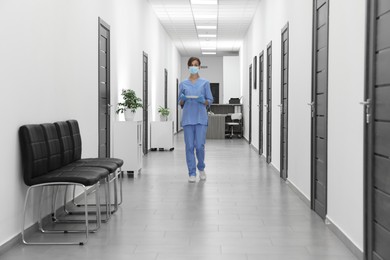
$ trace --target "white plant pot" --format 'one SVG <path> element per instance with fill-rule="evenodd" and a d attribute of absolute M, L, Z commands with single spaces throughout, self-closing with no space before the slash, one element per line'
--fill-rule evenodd
<path fill-rule="evenodd" d="M 135 113 L 130 110 L 125 110 L 124 112 L 125 120 L 128 121 L 134 121 L 134 119 Z"/>
<path fill-rule="evenodd" d="M 168 116 L 166 116 L 160 115 L 160 121 L 167 121 L 168 120 Z"/>

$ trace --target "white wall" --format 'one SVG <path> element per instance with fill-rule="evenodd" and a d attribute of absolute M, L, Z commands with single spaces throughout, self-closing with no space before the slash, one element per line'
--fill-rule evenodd
<path fill-rule="evenodd" d="M 240 60 L 239 56 L 224 56 L 223 59 L 223 83 L 224 87 L 223 92 L 223 98 L 220 103 L 228 103 L 229 99 L 232 98 L 240 98 L 241 96 L 240 77 Z"/>
<path fill-rule="evenodd" d="M 168 107 L 171 112 L 169 116 L 170 120 L 176 120 L 176 78 L 180 78 L 180 55 L 156 17 L 150 5 L 144 0 L 131 1 L 121 0 L 115 1 L 115 21 L 117 25 L 117 29 L 118 40 L 116 41 L 117 51 L 116 59 L 118 66 L 118 83 L 117 81 L 118 89 L 115 98 L 121 99 L 120 93 L 122 88 L 130 88 L 135 90 L 138 96 L 142 98 L 143 82 L 143 57 L 142 52 L 148 53 L 149 71 L 149 75 L 148 79 L 149 87 L 149 121 L 159 121 L 159 116 L 157 111 L 159 106 L 164 106 L 164 69 L 168 70 Z M 142 120 L 142 109 L 138 109 L 136 115 L 135 120 Z M 121 120 L 123 115 L 118 116 Z"/>
<path fill-rule="evenodd" d="M 363 100 L 364 66 L 365 4 L 363 0 L 355 1 L 330 1 L 329 61 L 328 146 L 328 217 L 358 248 L 363 249 L 363 111 L 358 102 Z M 279 170 L 280 158 L 280 111 L 277 106 L 280 102 L 280 69 L 281 65 L 280 44 L 281 30 L 288 21 L 289 23 L 289 118 L 288 179 L 304 196 L 310 199 L 310 141 L 311 128 L 310 107 L 306 104 L 311 101 L 311 67 L 312 33 L 312 2 L 305 0 L 262 0 L 260 4 L 244 41 L 240 52 L 241 72 L 241 81 L 244 104 L 244 122 L 248 122 L 248 99 L 249 95 L 248 86 L 248 69 L 253 60 L 263 49 L 266 54 L 266 46 L 271 40 L 273 49 L 272 115 L 272 164 Z M 252 145 L 258 149 L 258 88 L 252 91 Z M 345 14 L 353 3 L 354 11 L 345 20 Z M 246 124 L 244 136 L 248 138 L 248 125 Z M 264 127 L 264 149 L 266 146 L 266 131 Z"/>
<path fill-rule="evenodd" d="M 151 119 L 156 117 L 156 106 L 160 103 L 163 89 L 163 69 L 167 68 L 169 72 L 169 86 L 171 90 L 174 86 L 174 79 L 180 76 L 180 60 L 178 52 L 155 17 L 147 1 L 141 0 L 131 1 L 119 0 L 114 2 L 106 0 L 60 1 L 38 0 L 34 1 L 22 0 L 1 0 L 0 5 L 0 21 L 3 25 L 0 47 L 2 82 L 1 87 L 3 99 L 0 105 L 3 127 L 0 138 L 0 164 L 7 168 L 3 173 L 6 180 L 0 183 L 0 197 L 9 198 L 2 201 L 4 210 L 0 217 L 0 245 L 11 239 L 19 233 L 22 208 L 26 187 L 23 183 L 17 130 L 22 124 L 51 122 L 73 118 L 79 120 L 83 141 L 83 157 L 97 156 L 98 140 L 98 93 L 97 89 L 98 63 L 98 16 L 111 25 L 111 102 L 116 105 L 121 88 L 132 88 L 142 97 L 142 50 L 148 51 L 150 64 L 149 71 L 151 106 Z M 27 216 L 26 227 L 36 221 L 35 217 Z M 177 103 L 171 95 L 169 99 L 170 106 Z M 138 120 L 142 114 L 138 111 Z"/>
<path fill-rule="evenodd" d="M 364 160 L 363 151 L 364 108 L 358 103 L 364 100 L 365 48 L 365 24 L 366 0 L 346 0 L 344 1 L 330 1 L 329 54 L 329 81 L 328 136 L 328 218 L 344 232 L 359 248 L 363 250 L 363 172 L 363 164 Z M 345 14 L 352 4 L 354 12 L 348 12 L 348 19 L 345 19 Z"/>

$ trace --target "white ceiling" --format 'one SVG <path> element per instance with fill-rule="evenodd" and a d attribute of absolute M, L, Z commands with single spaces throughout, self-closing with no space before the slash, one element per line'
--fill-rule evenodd
<path fill-rule="evenodd" d="M 242 41 L 251 23 L 260 0 L 195 0 L 205 2 L 202 4 L 195 4 L 193 0 L 148 0 L 155 12 L 162 25 L 170 36 L 175 45 L 178 49 L 182 56 L 202 56 L 202 48 L 211 48 L 211 50 L 203 50 L 203 52 L 216 52 L 216 56 L 237 55 Z M 198 25 L 208 25 L 216 26 L 216 29 L 197 29 Z M 210 35 L 215 33 L 216 37 L 199 37 L 200 33 Z M 216 4 L 209 3 L 214 1 Z"/>

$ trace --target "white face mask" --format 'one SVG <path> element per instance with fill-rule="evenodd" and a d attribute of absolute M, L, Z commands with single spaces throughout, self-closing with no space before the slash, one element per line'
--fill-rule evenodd
<path fill-rule="evenodd" d="M 199 67 L 195 66 L 190 66 L 189 69 L 190 74 L 197 74 L 199 71 Z"/>

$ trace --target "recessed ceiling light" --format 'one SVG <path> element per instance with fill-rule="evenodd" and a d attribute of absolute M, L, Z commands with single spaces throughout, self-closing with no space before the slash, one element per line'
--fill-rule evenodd
<path fill-rule="evenodd" d="M 215 52 L 202 52 L 203 55 L 214 55 L 217 53 Z"/>
<path fill-rule="evenodd" d="M 200 41 L 201 48 L 202 47 L 216 47 L 216 41 L 214 40 L 212 41 Z"/>
<path fill-rule="evenodd" d="M 216 5 L 218 4 L 218 0 L 191 0 L 191 4 L 195 5 L 199 4 L 200 5 Z"/>
<path fill-rule="evenodd" d="M 198 24 L 197 29 L 215 29 L 218 27 L 215 25 L 199 25 Z"/>
<path fill-rule="evenodd" d="M 216 47 L 201 47 L 201 50 L 216 50 Z"/>
<path fill-rule="evenodd" d="M 197 19 L 211 19 L 209 20 L 213 19 L 217 19 L 217 15 L 215 14 L 216 15 L 204 14 L 200 14 L 198 15 L 194 15 L 194 18 Z"/>
<path fill-rule="evenodd" d="M 216 34 L 199 34 L 198 37 L 203 38 L 216 38 Z"/>

